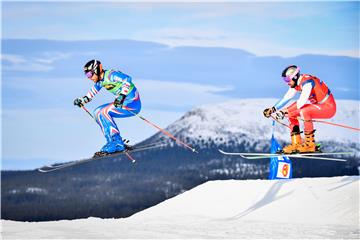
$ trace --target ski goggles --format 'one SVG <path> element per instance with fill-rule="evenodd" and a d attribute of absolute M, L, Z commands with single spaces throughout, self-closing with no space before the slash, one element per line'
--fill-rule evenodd
<path fill-rule="evenodd" d="M 95 74 L 91 71 L 86 71 L 88 72 L 85 72 L 86 77 L 89 78 L 93 78 L 91 77 Z"/>
<path fill-rule="evenodd" d="M 284 82 L 289 83 L 296 75 L 297 74 L 299 73 L 300 69 L 301 68 L 297 67 L 294 72 L 294 73 L 288 76 L 283 77 Z"/>

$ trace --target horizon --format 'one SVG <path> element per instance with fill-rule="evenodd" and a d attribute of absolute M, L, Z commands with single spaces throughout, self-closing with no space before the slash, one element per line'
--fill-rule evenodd
<path fill-rule="evenodd" d="M 60 39 L 60 40 L 40 38 L 1 38 L 1 41 L 45 41 L 64 42 L 68 43 L 75 42 L 104 42 L 109 41 L 107 42 L 120 41 L 130 41 L 142 43 L 148 43 L 159 44 L 171 48 L 198 48 L 221 49 L 229 49 L 240 50 L 248 53 L 258 57 L 276 57 L 291 58 L 295 58 L 303 56 L 315 56 L 338 57 L 346 57 L 351 58 L 360 59 L 360 54 L 348 55 L 335 54 L 337 53 L 331 54 L 320 53 L 306 52 L 297 54 L 289 56 L 275 55 L 272 54 L 268 55 L 258 55 L 250 50 L 247 50 L 243 48 L 237 47 L 215 46 L 208 46 L 188 45 L 184 45 L 172 46 L 168 44 L 149 40 L 141 40 L 121 38 L 117 39 L 108 39 L 86 40 L 72 40 Z"/>

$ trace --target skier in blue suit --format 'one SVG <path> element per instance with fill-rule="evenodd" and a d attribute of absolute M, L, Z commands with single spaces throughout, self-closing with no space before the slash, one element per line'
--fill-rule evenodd
<path fill-rule="evenodd" d="M 74 101 L 74 105 L 82 107 L 87 103 L 91 101 L 94 96 L 104 87 L 116 96 L 114 102 L 104 104 L 96 108 L 93 115 L 96 121 L 99 125 L 106 139 L 107 143 L 102 147 L 100 151 L 95 153 L 95 156 L 101 156 L 125 150 L 127 146 L 124 142 L 120 134 L 120 132 L 113 118 L 122 118 L 134 116 L 134 113 L 137 114 L 141 111 L 141 103 L 138 91 L 132 81 L 132 78 L 120 71 L 112 70 L 104 70 L 100 61 L 98 60 L 91 60 L 84 65 L 84 72 L 87 78 L 91 80 L 96 84 L 92 87 L 84 97 L 76 98 Z"/>

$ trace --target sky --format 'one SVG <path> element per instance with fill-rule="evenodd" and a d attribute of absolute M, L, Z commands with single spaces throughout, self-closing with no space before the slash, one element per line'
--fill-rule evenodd
<path fill-rule="evenodd" d="M 102 3 L 96 1 L 82 2 L 61 1 L 52 3 L 45 1 L 31 2 L 3 1 L 1 12 L 1 39 L 38 39 L 72 41 L 81 40 L 106 40 L 123 39 L 147 41 L 174 46 L 221 47 L 241 49 L 260 56 L 271 56 L 290 57 L 305 54 L 319 54 L 341 56 L 359 57 L 359 2 L 274 2 L 252 3 L 248 2 L 210 3 L 189 2 L 185 3 L 163 2 L 140 2 L 128 3 L 115 1 Z M 25 99 L 24 107 L 14 109 L 2 107 L 2 140 L 6 139 L 2 149 L 3 166 L 7 169 L 21 169 L 55 161 L 73 160 L 90 156 L 102 146 L 103 139 L 99 130 L 85 113 L 73 108 L 57 108 L 33 106 Z M 141 92 L 142 99 L 150 99 L 144 102 L 144 115 L 159 125 L 165 127 L 180 117 L 194 106 L 184 101 L 183 91 L 187 97 L 197 95 L 196 104 L 202 105 L 231 100 L 229 96 L 216 94 L 229 90 L 229 86 L 219 87 L 213 84 L 192 83 L 165 81 L 144 76 L 144 79 L 136 79 L 136 83 Z M 37 62 L 33 62 L 21 55 L 8 55 L 1 53 L 2 64 L 9 60 L 18 69 L 24 65 L 39 73 L 54 69 L 55 61 L 66 60 L 69 56 L 61 52 L 46 52 L 40 57 L 36 56 Z M 139 120 L 129 119 L 121 119 L 121 126 L 127 130 L 133 142 L 139 142 L 157 132 Z M 39 95 L 48 96 L 42 93 L 42 88 L 34 89 L 47 79 L 28 75 L 27 68 L 16 73 L 17 79 L 26 79 L 19 88 L 23 90 L 31 90 L 36 101 Z M 91 86 L 87 83 L 81 89 L 78 84 L 74 89 L 68 89 L 66 101 L 71 102 L 76 96 L 75 89 L 82 95 Z M 78 74 L 64 79 L 53 77 L 51 84 L 60 88 L 64 82 L 78 81 L 81 71 Z M 95 102 L 91 102 L 87 107 L 94 108 L 111 97 L 101 96 Z M 10 93 L 3 93 L 0 101 L 10 103 L 15 96 Z M 161 95 L 157 85 L 167 90 L 167 95 Z M 89 50 L 83 58 L 89 58 L 92 52 Z M 21 96 L 28 100 L 30 96 Z M 148 106 L 157 105 L 156 109 Z M 157 104 L 161 101 L 167 104 Z"/>
<path fill-rule="evenodd" d="M 270 55 L 293 56 L 306 53 L 319 53 L 330 55 L 359 56 L 359 2 L 261 2 L 199 3 L 185 3 L 161 2 L 155 3 L 93 2 L 58 2 L 54 3 L 44 2 L 4 2 L 2 7 L 2 38 L 11 38 L 70 40 L 129 39 L 152 41 L 177 46 L 189 45 L 196 46 L 218 46 L 244 49 L 259 55 Z"/>

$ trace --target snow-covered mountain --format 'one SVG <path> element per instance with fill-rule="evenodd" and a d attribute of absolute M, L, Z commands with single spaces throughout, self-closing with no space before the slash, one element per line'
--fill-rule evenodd
<path fill-rule="evenodd" d="M 119 219 L 110 219 L 90 218 L 71 221 L 67 220 L 47 222 L 28 222 L 2 221 L 2 235 L 4 239 L 38 239 L 42 238 L 81 239 L 106 239 L 110 238 L 123 239 L 170 239 L 174 238 L 187 239 L 211 239 L 311 239 L 360 239 L 359 222 L 359 176 L 346 176 L 344 177 L 295 179 L 290 181 L 282 180 L 273 181 L 265 180 L 239 180 L 211 181 L 127 218 Z"/>
<path fill-rule="evenodd" d="M 167 130 L 182 139 L 190 141 L 193 145 L 201 148 L 213 144 L 218 146 L 234 148 L 238 145 L 253 147 L 257 151 L 264 151 L 269 144 L 269 140 L 272 133 L 272 121 L 262 116 L 262 110 L 273 105 L 277 99 L 242 99 L 211 105 L 206 105 L 195 108 L 187 113 L 180 119 L 169 126 Z M 324 142 L 324 149 L 329 150 L 345 150 L 351 150 L 359 154 L 359 131 L 352 130 L 321 123 L 314 123 L 316 131 L 315 135 L 318 142 Z M 331 119 L 325 119 L 325 121 L 346 125 L 359 128 L 360 108 L 359 101 L 343 100 L 337 100 L 337 114 Z M 279 141 L 286 142 L 290 142 L 289 129 L 277 123 L 275 129 L 275 136 Z M 161 137 L 160 133 L 155 137 Z M 285 119 L 284 123 L 288 123 Z"/>

